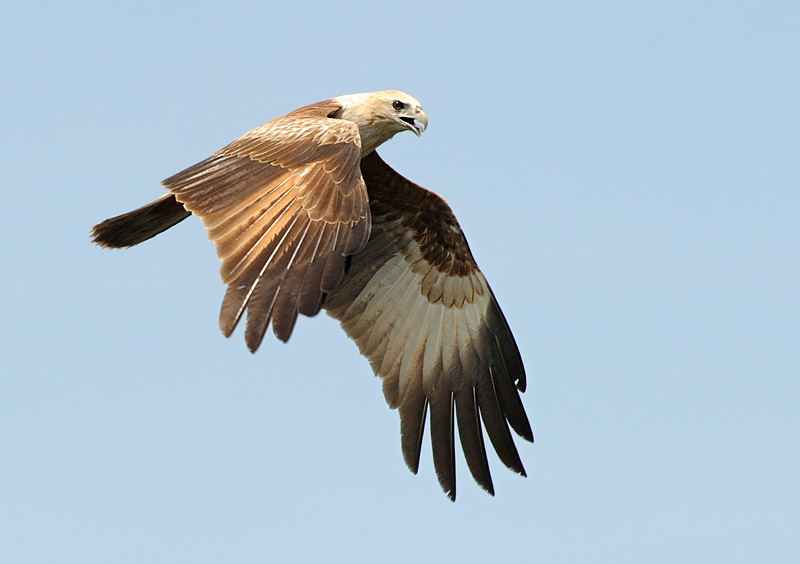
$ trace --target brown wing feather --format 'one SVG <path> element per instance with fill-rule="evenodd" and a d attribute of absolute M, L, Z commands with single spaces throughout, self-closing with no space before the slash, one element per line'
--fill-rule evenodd
<path fill-rule="evenodd" d="M 353 123 L 326 117 L 338 109 L 339 105 L 322 103 L 304 108 L 252 130 L 203 161 L 165 180 L 164 184 L 185 208 L 202 219 L 222 261 L 221 275 L 228 288 L 220 311 L 220 326 L 226 336 L 231 334 L 246 309 L 247 313 L 246 342 L 253 352 L 259 346 L 270 322 L 277 337 L 288 341 L 298 314 L 313 315 L 319 311 L 325 293 L 337 289 L 344 279 L 347 257 L 359 251 L 366 245 L 370 231 L 370 213 L 366 188 L 359 169 L 361 147 L 357 127 Z"/>
<path fill-rule="evenodd" d="M 513 471 L 526 474 L 509 430 L 509 424 L 523 439 L 534 440 L 519 394 L 526 386 L 524 367 L 512 334 L 482 273 L 478 269 L 456 220 L 447 204 L 438 196 L 405 179 L 387 166 L 375 152 L 361 160 L 361 172 L 368 188 L 372 217 L 372 235 L 365 249 L 353 257 L 348 277 L 341 288 L 327 296 L 323 307 L 340 322 L 383 381 L 384 394 L 390 406 L 400 408 L 403 456 L 413 472 L 417 472 L 426 414 L 429 410 L 434 464 L 440 483 L 451 499 L 455 499 L 454 427 L 458 426 L 461 446 L 473 477 L 485 490 L 494 493 L 484 443 L 481 421 L 500 459 Z"/>

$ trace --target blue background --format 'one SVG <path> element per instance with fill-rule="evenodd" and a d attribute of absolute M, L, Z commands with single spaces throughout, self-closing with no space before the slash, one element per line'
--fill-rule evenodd
<path fill-rule="evenodd" d="M 0 23 L 2 228 L 0 431 L 0 553 L 4 562 L 639 562 L 799 562 L 800 326 L 800 165 L 800 6 L 795 2 L 672 2 L 282 2 L 46 2 L 9 4 Z M 528 369 L 530 390 L 523 397 L 537 440 L 519 447 L 530 477 L 519 478 L 490 456 L 498 496 L 490 498 L 473 483 L 460 457 L 458 501 L 452 505 L 438 487 L 426 442 L 419 476 L 408 473 L 401 456 L 397 413 L 389 410 L 367 363 L 331 318 L 300 319 L 288 346 L 268 337 L 256 355 L 248 354 L 240 331 L 226 341 L 216 326 L 222 288 L 214 249 L 197 219 L 130 251 L 106 251 L 88 243 L 91 225 L 162 195 L 160 180 L 205 157 L 249 129 L 305 104 L 345 93 L 401 89 L 420 99 L 431 124 L 421 139 L 401 134 L 380 151 L 391 166 L 448 199 L 513 328 Z"/>

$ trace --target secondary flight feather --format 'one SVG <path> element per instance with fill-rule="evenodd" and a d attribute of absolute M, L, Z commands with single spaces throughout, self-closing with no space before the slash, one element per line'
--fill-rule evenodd
<path fill-rule="evenodd" d="M 406 463 L 415 474 L 418 470 L 425 425 L 429 418 L 434 465 L 441 487 L 455 500 L 455 426 L 469 469 L 479 486 L 494 494 L 484 441 L 484 429 L 501 461 L 513 471 L 526 475 L 509 427 L 529 442 L 534 438 L 519 394 L 527 387 L 523 363 L 511 331 L 483 274 L 478 268 L 455 216 L 442 198 L 399 175 L 374 150 L 397 133 L 408 130 L 420 136 L 429 122 L 417 99 L 396 90 L 342 96 L 307 106 L 253 129 L 204 160 L 163 181 L 168 193 L 150 204 L 98 224 L 92 231 L 93 240 L 103 247 L 122 248 L 137 245 L 195 214 L 202 220 L 222 262 L 221 277 L 227 287 L 220 313 L 220 328 L 227 338 L 246 316 L 244 335 L 248 348 L 255 353 L 270 325 L 276 337 L 287 342 L 299 315 L 313 316 L 323 309 L 337 319 L 382 380 L 385 399 L 400 412 L 402 450 Z"/>

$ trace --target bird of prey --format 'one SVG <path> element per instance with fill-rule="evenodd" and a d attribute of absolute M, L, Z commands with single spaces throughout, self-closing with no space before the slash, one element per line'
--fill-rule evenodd
<path fill-rule="evenodd" d="M 487 282 L 476 263 L 454 214 L 442 198 L 403 177 L 382 161 L 375 148 L 406 129 L 420 136 L 429 121 L 417 100 L 402 91 L 385 91 L 341 96 L 300 108 L 250 131 L 202 161 L 162 181 L 169 193 L 147 205 L 94 226 L 92 239 L 103 247 L 122 248 L 137 245 L 195 214 L 202 220 L 222 262 L 221 277 L 227 288 L 221 305 L 220 328 L 227 338 L 246 312 L 245 342 L 253 353 L 259 346 L 270 323 L 277 338 L 288 341 L 299 313 L 311 317 L 323 309 L 338 321 L 381 379 L 388 406 L 400 410 L 402 455 L 412 472 L 417 473 L 428 411 L 434 465 L 441 487 L 455 501 L 455 430 L 456 424 L 466 462 L 476 482 L 493 496 L 494 490 L 485 450 L 483 426 L 501 461 L 516 473 L 526 475 L 508 425 L 527 441 L 534 438 L 519 393 L 525 391 L 526 379 L 521 356 L 508 325 Z"/>

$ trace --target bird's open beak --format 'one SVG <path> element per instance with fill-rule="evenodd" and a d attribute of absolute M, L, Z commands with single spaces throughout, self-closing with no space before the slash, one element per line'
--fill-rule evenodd
<path fill-rule="evenodd" d="M 428 122 L 428 118 L 426 113 L 420 108 L 418 108 L 415 113 L 415 118 L 413 123 L 411 124 L 413 128 L 414 133 L 418 136 L 427 128 Z"/>
<path fill-rule="evenodd" d="M 420 108 L 416 108 L 414 117 L 406 117 L 406 116 L 399 118 L 403 121 L 408 124 L 409 129 L 413 131 L 418 137 L 427 128 L 428 122 L 428 118 L 426 113 Z"/>

